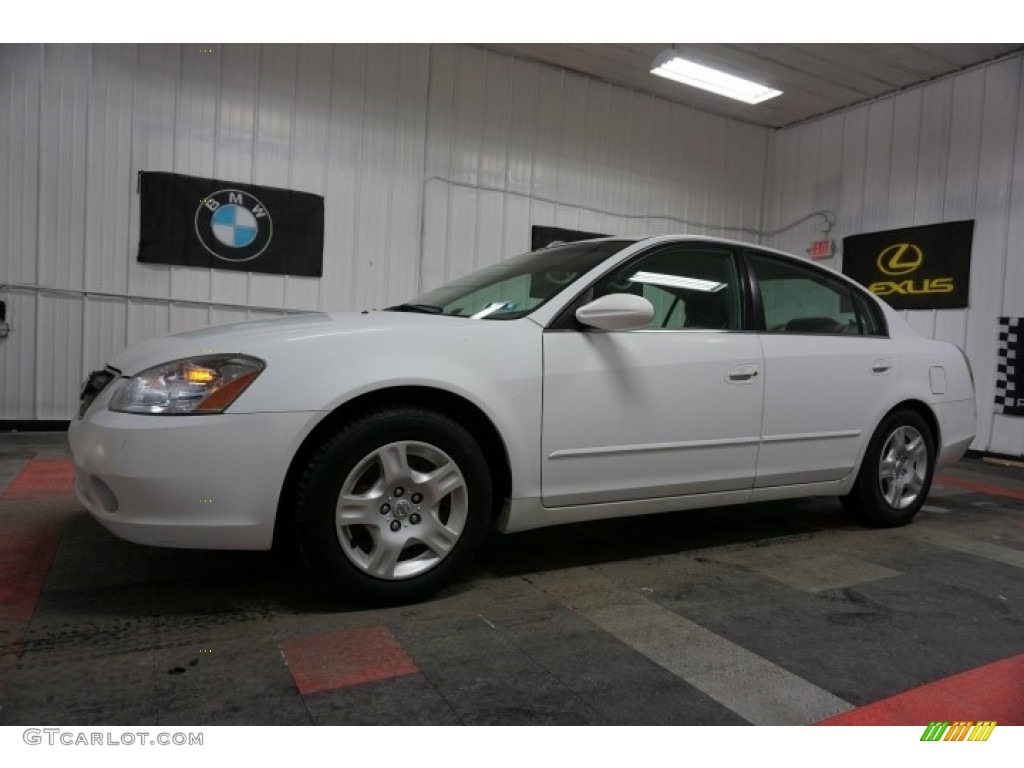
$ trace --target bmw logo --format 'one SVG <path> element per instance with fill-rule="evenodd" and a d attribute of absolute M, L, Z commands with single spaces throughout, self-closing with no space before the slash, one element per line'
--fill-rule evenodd
<path fill-rule="evenodd" d="M 256 258 L 266 249 L 272 238 L 273 228 L 270 213 L 258 198 L 246 192 L 233 189 L 226 189 L 211 193 L 201 200 L 195 214 L 195 229 L 198 238 L 207 251 L 217 258 L 232 262 L 245 262 Z"/>

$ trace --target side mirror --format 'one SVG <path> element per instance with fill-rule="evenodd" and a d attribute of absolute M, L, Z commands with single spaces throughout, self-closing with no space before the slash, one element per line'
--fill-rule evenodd
<path fill-rule="evenodd" d="M 585 325 L 604 330 L 633 330 L 646 326 L 654 318 L 654 308 L 650 301 L 643 297 L 632 294 L 617 293 L 603 296 L 577 309 L 575 315 L 577 320 Z"/>

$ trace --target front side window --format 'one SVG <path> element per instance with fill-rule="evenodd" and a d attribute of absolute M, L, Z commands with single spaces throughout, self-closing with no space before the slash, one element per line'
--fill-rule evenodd
<path fill-rule="evenodd" d="M 645 329 L 696 330 L 738 330 L 741 326 L 741 292 L 734 258 L 730 249 L 712 246 L 676 245 L 659 248 L 611 274 L 596 284 L 593 299 L 612 293 L 631 293 L 648 299 L 655 308 L 654 318 Z"/>
<path fill-rule="evenodd" d="M 858 295 L 852 287 L 841 281 L 819 271 L 780 259 L 752 254 L 749 261 L 759 286 L 765 319 L 765 329 L 770 332 L 804 334 L 876 335 L 880 333 L 879 322 L 864 298 Z"/>
<path fill-rule="evenodd" d="M 421 295 L 407 303 L 387 308 L 391 311 L 406 311 L 493 320 L 507 320 L 523 317 L 547 302 L 575 280 L 633 242 L 628 240 L 602 240 L 581 242 L 547 248 L 513 257 L 468 275 Z"/>

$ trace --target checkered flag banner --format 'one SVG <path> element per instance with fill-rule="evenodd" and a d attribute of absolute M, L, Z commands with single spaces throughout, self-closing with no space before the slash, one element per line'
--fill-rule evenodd
<path fill-rule="evenodd" d="M 999 317 L 999 340 L 995 403 L 997 413 L 1016 416 L 1024 416 L 1024 318 Z"/>

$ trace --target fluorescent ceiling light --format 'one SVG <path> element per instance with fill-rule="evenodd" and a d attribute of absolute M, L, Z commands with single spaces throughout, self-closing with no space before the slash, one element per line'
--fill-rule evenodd
<path fill-rule="evenodd" d="M 642 283 L 707 292 L 716 292 L 726 288 L 725 283 L 674 275 L 668 275 L 643 271 L 639 271 L 629 278 L 630 282 Z"/>
<path fill-rule="evenodd" d="M 756 104 L 780 95 L 781 91 L 681 58 L 673 51 L 665 51 L 656 58 L 650 73 L 750 104 Z"/>

